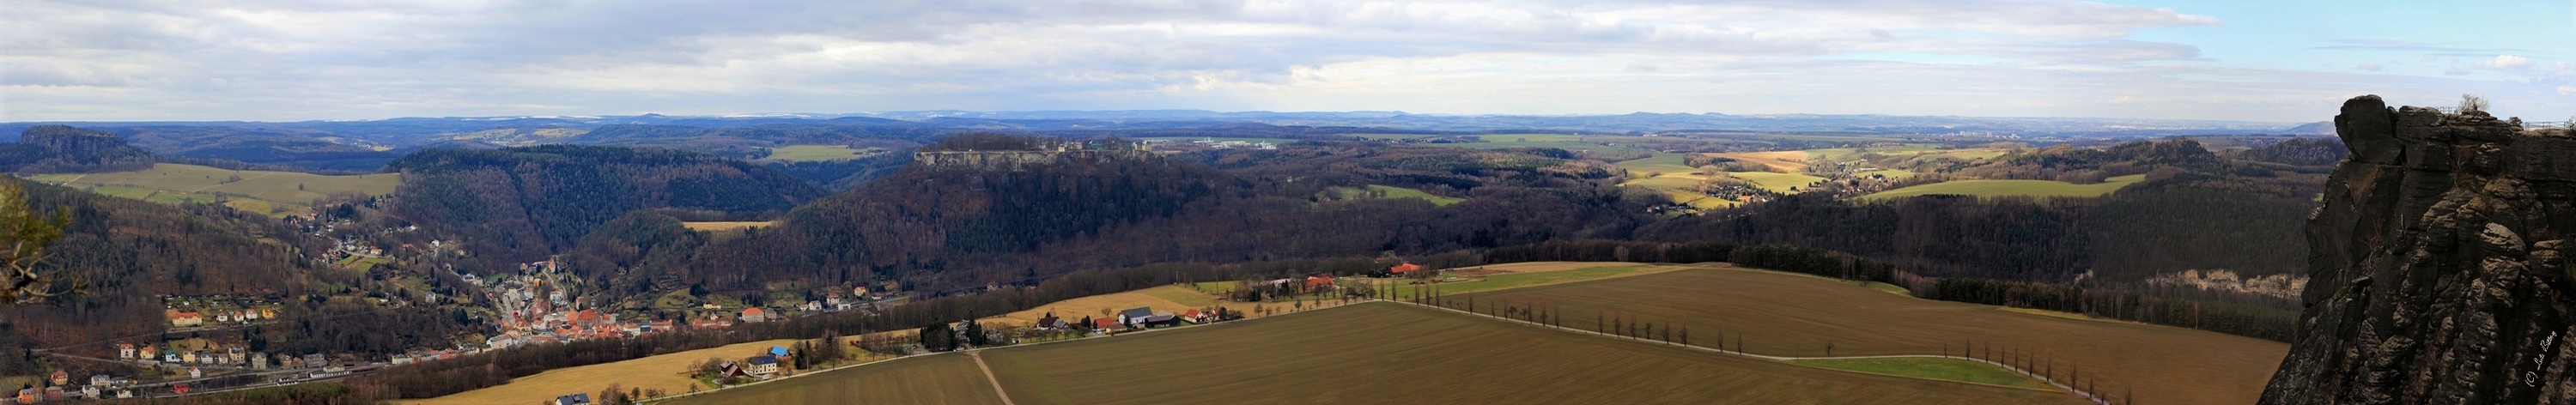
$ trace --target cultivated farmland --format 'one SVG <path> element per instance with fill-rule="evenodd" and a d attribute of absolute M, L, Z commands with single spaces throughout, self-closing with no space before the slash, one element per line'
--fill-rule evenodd
<path fill-rule="evenodd" d="M 530 404 L 544 402 L 565 394 L 580 393 L 596 393 L 611 384 L 640 389 L 659 389 L 672 394 L 686 393 L 697 381 L 688 376 L 691 366 L 712 357 L 738 360 L 760 354 L 770 347 L 792 345 L 794 340 L 781 339 L 737 344 L 714 348 L 686 351 L 615 362 L 550 370 L 533 375 L 514 379 L 505 384 L 423 400 L 404 400 L 399 403 L 431 405 L 452 404 Z"/>
<path fill-rule="evenodd" d="M 371 195 L 391 194 L 401 183 L 400 174 L 381 174 L 334 176 L 294 172 L 219 169 L 205 166 L 161 163 L 149 169 L 125 172 L 76 174 L 54 174 L 34 176 L 33 180 L 79 189 L 91 190 L 106 195 L 173 204 L 187 202 L 212 203 L 220 200 L 236 209 L 262 214 L 283 215 L 298 213 L 314 201 L 336 193 L 344 192 Z"/>
<path fill-rule="evenodd" d="M 1594 328 L 1601 316 L 1687 328 L 1695 345 L 1714 345 L 1722 334 L 1729 349 L 1776 356 L 1822 356 L 1830 342 L 1835 356 L 1959 354 L 1970 343 L 1999 357 L 2014 353 L 2008 363 L 2027 362 L 2062 379 L 2073 373 L 2105 395 L 2120 398 L 2133 390 L 2143 403 L 2251 404 L 2287 350 L 2286 343 L 2174 327 L 2069 319 L 2001 311 L 1994 306 L 1917 299 L 1867 288 L 1845 281 L 1795 274 L 1705 266 L 1708 268 L 1473 294 L 1481 313 L 1498 302 L 1519 306 L 1546 302 L 1567 327 Z M 1452 293 L 1445 297 L 1457 301 L 1466 295 Z M 2025 360 L 2021 352 L 2046 361 Z"/>
<path fill-rule="evenodd" d="M 1879 200 L 1938 194 L 1949 194 L 1988 197 L 2005 196 L 2058 197 L 2098 197 L 2143 180 L 2144 175 L 2129 175 L 2108 178 L 2103 183 L 2089 184 L 2076 184 L 2056 181 L 2038 180 L 1962 180 L 1914 186 L 1879 192 L 1859 197 L 1863 200 Z"/>
<path fill-rule="evenodd" d="M 1370 303 L 1244 322 L 986 351 L 983 356 L 1015 403 L 1101 403 L 1861 403 L 1960 404 L 2019 403 L 2079 403 L 2072 394 L 1828 370 L 1643 342 L 1608 339 L 1393 303 Z M 889 380 L 883 373 L 838 375 L 838 371 L 801 378 L 821 381 L 794 386 L 752 387 L 754 391 L 830 392 L 840 385 Z M 964 391 L 989 391 L 970 364 L 913 381 Z M 823 395 L 778 393 L 723 398 L 766 403 L 791 403 Z"/>
<path fill-rule="evenodd" d="M 776 405 L 874 403 L 897 404 L 999 404 L 1003 403 L 971 358 L 962 352 L 909 357 L 816 373 L 738 388 L 678 398 L 661 403 L 670 404 L 772 404 Z"/>

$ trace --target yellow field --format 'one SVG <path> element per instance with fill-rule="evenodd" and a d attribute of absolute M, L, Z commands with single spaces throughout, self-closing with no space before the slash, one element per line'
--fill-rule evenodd
<path fill-rule="evenodd" d="M 93 191 L 106 195 L 167 203 L 192 202 L 214 202 L 228 195 L 232 199 L 225 204 L 249 212 L 276 215 L 299 213 L 313 202 L 334 193 L 351 192 L 369 195 L 391 194 L 401 183 L 399 174 L 377 174 L 346 176 L 329 176 L 295 172 L 232 170 L 194 165 L 161 163 L 149 169 L 125 172 L 76 174 L 54 174 L 35 176 L 32 180 Z"/>
<path fill-rule="evenodd" d="M 1764 165 L 1778 171 L 1786 173 L 1797 173 L 1805 168 L 1809 155 L 1806 151 L 1800 150 L 1786 151 L 1747 152 L 1711 154 L 1713 156 L 1720 157 Z"/>
<path fill-rule="evenodd" d="M 535 375 L 515 379 L 506 384 L 423 400 L 401 400 L 396 402 L 407 404 L 531 404 L 544 403 L 562 395 L 577 393 L 596 393 L 611 384 L 644 389 L 660 389 L 674 395 L 687 392 L 697 381 L 688 377 L 690 367 L 709 358 L 739 359 L 757 355 L 774 346 L 792 346 L 795 340 L 779 339 L 673 353 L 623 361 L 545 371 Z"/>
<path fill-rule="evenodd" d="M 1034 308 L 991 317 L 981 318 L 980 321 L 990 321 L 1014 325 L 1031 325 L 1051 310 L 1059 317 L 1072 319 L 1066 322 L 1074 322 L 1085 316 L 1097 318 L 1105 316 L 1115 317 L 1113 312 L 1138 307 L 1147 307 L 1179 314 L 1191 308 L 1199 308 L 1216 305 L 1217 301 L 1212 294 L 1200 292 L 1183 286 L 1169 285 L 1138 290 L 1076 298 L 1047 304 Z"/>
<path fill-rule="evenodd" d="M 1773 192 L 1793 194 L 1804 189 L 1817 182 L 1825 180 L 1824 178 L 1810 175 L 1787 173 L 1757 172 L 1727 172 L 1726 175 L 1738 178 L 1753 183 L 1759 187 Z"/>

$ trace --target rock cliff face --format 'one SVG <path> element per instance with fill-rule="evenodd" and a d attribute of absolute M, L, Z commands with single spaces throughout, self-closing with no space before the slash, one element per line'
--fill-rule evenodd
<path fill-rule="evenodd" d="M 2576 138 L 2560 133 L 2532 134 L 2480 112 L 2449 114 L 2427 108 L 2390 109 L 2376 95 L 2349 99 L 2334 123 L 2352 153 L 2327 180 L 2323 206 L 2312 217 L 2306 234 L 2311 243 L 2311 281 L 2303 295 L 2307 306 L 2293 349 L 2270 382 L 2262 404 L 2576 404 L 2576 335 L 2576 266 L 2570 266 L 2576 227 Z"/>

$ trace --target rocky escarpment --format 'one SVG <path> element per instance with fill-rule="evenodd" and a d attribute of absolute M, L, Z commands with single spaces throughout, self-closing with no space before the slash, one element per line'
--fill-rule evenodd
<path fill-rule="evenodd" d="M 2303 295 L 2307 306 L 2292 350 L 2262 396 L 2266 404 L 2576 404 L 2576 345 L 2567 341 L 2576 336 L 2576 267 L 2569 264 L 2576 225 L 2576 138 L 2562 133 L 2531 133 L 2480 112 L 2450 114 L 2428 108 L 2389 109 L 2376 95 L 2348 100 L 2334 123 L 2351 152 L 2327 181 L 2323 207 L 2312 216 L 2307 232 L 2311 247 L 2311 281 Z"/>

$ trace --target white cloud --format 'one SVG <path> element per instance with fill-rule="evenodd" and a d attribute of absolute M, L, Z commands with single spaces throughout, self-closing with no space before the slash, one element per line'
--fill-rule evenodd
<path fill-rule="evenodd" d="M 2530 66 L 2534 63 L 2530 58 L 2513 55 L 2500 55 L 2491 60 L 2481 61 L 2476 63 L 2478 67 L 2497 69 L 2517 69 Z"/>
<path fill-rule="evenodd" d="M 2354 66 L 2354 69 L 2369 71 L 2381 71 L 2383 68 L 2379 63 L 2365 62 Z"/>
<path fill-rule="evenodd" d="M 2576 86 L 2558 86 L 2556 90 L 2558 94 L 2563 96 L 2570 95 L 2576 95 Z"/>
<path fill-rule="evenodd" d="M 2 121 L 85 119 L 353 119 L 401 116 L 660 113 L 821 112 L 912 109 L 1090 109 L 1167 108 L 1555 113 L 1679 111 L 2046 115 L 2009 107 L 2026 101 L 2061 115 L 2266 119 L 2279 99 L 2194 96 L 2177 88 L 2221 94 L 2252 86 L 2270 97 L 2337 100 L 2357 78 L 2338 83 L 2238 71 L 2213 75 L 2196 45 L 2133 38 L 2142 29 L 2221 26 L 2216 18 L 2163 9 L 2068 0 L 1621 2 L 1498 1 L 1494 2 L 1314 1 L 1173 2 L 1120 0 L 1005 2 L 795 0 L 752 4 L 698 0 L 515 2 L 130 3 L 63 0 L 17 0 L 0 10 Z M 2107 109 L 2114 96 L 2153 101 Z"/>

